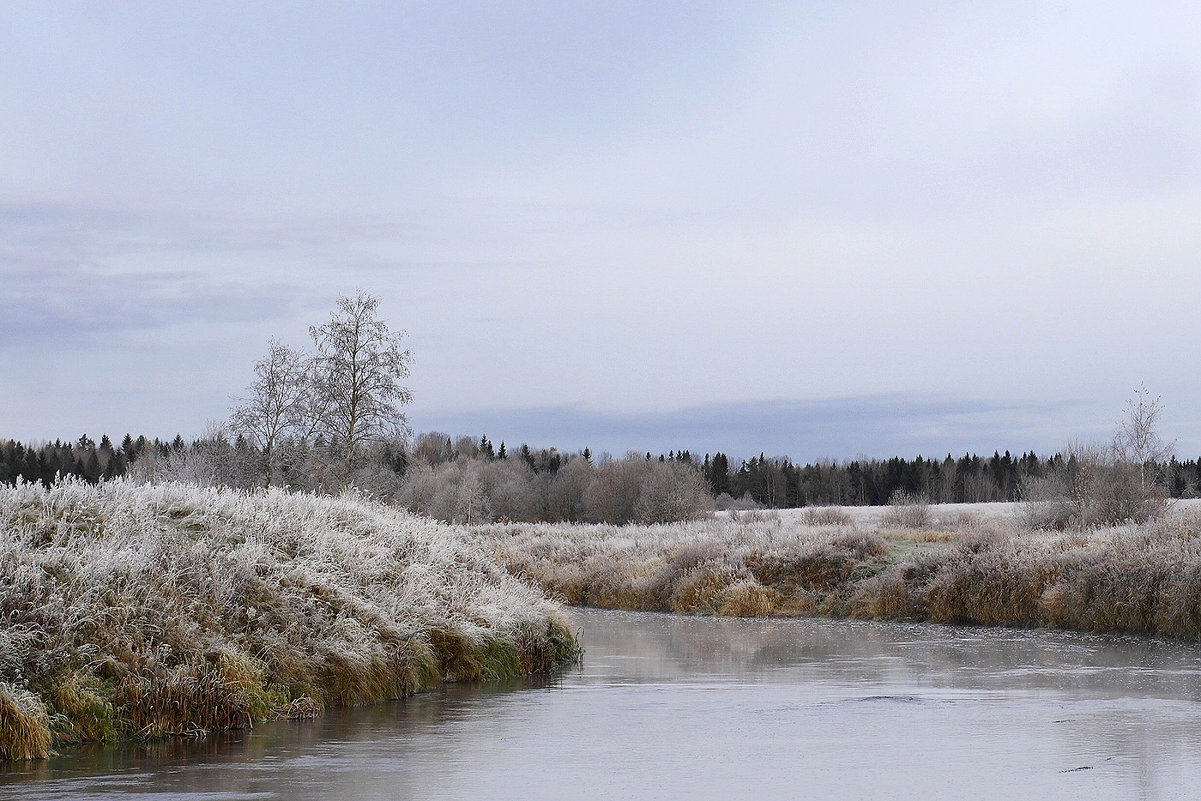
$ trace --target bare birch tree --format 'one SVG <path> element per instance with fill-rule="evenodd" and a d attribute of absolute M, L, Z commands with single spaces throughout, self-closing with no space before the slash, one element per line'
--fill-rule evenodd
<path fill-rule="evenodd" d="M 340 297 L 329 321 L 321 326 L 309 327 L 317 351 L 312 361 L 312 380 L 320 403 L 316 406 L 319 427 L 341 459 L 341 481 L 344 487 L 352 483 L 356 457 L 366 445 L 402 436 L 406 430 L 406 420 L 399 407 L 411 401 L 411 391 L 400 382 L 408 378 L 412 352 L 402 347 L 403 331 L 392 332 L 384 321 L 377 319 L 378 299 L 360 291 L 355 297 Z"/>
<path fill-rule="evenodd" d="M 1148 481 L 1147 469 L 1161 465 L 1170 458 L 1174 450 L 1174 442 L 1166 442 L 1158 432 L 1159 420 L 1163 408 L 1161 397 L 1150 398 L 1146 385 L 1140 385 L 1125 405 L 1125 415 L 1118 425 L 1114 438 L 1114 452 L 1119 461 L 1134 465 L 1139 469 L 1141 487 L 1146 490 Z"/>
<path fill-rule="evenodd" d="M 247 388 L 247 396 L 239 400 L 230 417 L 230 427 L 235 432 L 249 437 L 262 452 L 265 486 L 272 487 L 277 447 L 285 437 L 290 436 L 306 439 L 311 430 L 310 409 L 312 402 L 312 389 L 308 376 L 307 359 L 298 351 L 275 340 L 270 340 L 268 355 L 254 365 L 255 379 Z"/>

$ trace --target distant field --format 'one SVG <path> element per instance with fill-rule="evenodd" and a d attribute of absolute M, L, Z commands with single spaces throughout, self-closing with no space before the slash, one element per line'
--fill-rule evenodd
<path fill-rule="evenodd" d="M 1004 502 L 990 502 L 986 503 L 930 504 L 929 510 L 935 524 L 946 526 L 959 525 L 967 519 L 973 518 L 979 521 L 1015 521 L 1020 519 L 1022 512 L 1022 503 Z M 881 526 L 890 506 L 838 506 L 832 507 L 848 514 L 857 526 Z M 770 510 L 769 514 L 778 514 L 783 521 L 800 522 L 808 509 L 821 507 L 804 507 L 806 508 Z M 1181 499 L 1173 501 L 1172 508 L 1175 513 L 1201 511 L 1201 499 Z M 716 512 L 717 519 L 730 519 L 730 512 Z"/>

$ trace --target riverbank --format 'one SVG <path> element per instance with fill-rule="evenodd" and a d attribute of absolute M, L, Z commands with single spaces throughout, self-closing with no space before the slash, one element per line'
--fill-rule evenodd
<path fill-rule="evenodd" d="M 61 745 L 122 737 L 158 737 L 246 727 L 269 717 L 309 717 L 328 705 L 352 705 L 405 696 L 448 680 L 479 680 L 545 672 L 577 657 L 579 651 L 558 605 L 481 554 L 463 531 L 358 499 L 205 489 L 176 485 L 138 486 L 118 481 L 94 486 L 70 481 L 48 489 L 38 485 L 0 486 L 0 759 L 40 758 Z"/>
<path fill-rule="evenodd" d="M 904 515 L 891 522 L 860 522 L 838 510 L 813 510 L 803 514 L 745 513 L 698 522 L 655 526 L 494 525 L 475 528 L 477 538 L 512 572 L 535 580 L 570 604 L 613 609 L 735 616 L 829 616 L 1146 634 L 1190 640 L 1201 640 L 1201 515 L 1195 506 L 1182 506 L 1155 523 L 1066 532 L 1031 531 L 1014 515 L 965 513 L 930 519 L 920 526 L 904 525 Z"/>
<path fill-rule="evenodd" d="M 1201 764 L 1201 731 L 1196 724 L 1201 648 L 1140 637 L 822 619 L 719 618 L 579 609 L 571 617 L 587 650 L 582 663 L 547 682 L 537 679 L 485 685 L 455 684 L 404 701 L 329 711 L 305 725 L 265 724 L 226 736 L 80 749 L 70 756 L 0 768 L 0 801 L 169 799 L 173 801 L 328 801 L 332 799 L 559 801 L 567 793 L 601 801 L 640 801 L 652 799 L 794 801 L 802 787 L 806 798 L 935 801 L 1030 798 L 1048 801 L 1193 798 Z"/>

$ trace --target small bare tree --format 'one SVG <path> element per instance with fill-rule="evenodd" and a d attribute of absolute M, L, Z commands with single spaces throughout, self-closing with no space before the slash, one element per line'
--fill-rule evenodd
<path fill-rule="evenodd" d="M 351 486 L 356 457 L 365 445 L 403 436 L 407 430 L 405 417 L 399 408 L 411 401 L 411 391 L 400 382 L 408 378 L 412 352 L 402 347 L 404 331 L 392 332 L 384 321 L 377 319 L 379 299 L 361 292 L 354 297 L 340 297 L 330 320 L 325 325 L 309 327 L 317 352 L 312 361 L 312 380 L 319 402 L 316 406 L 320 430 L 340 455 L 342 486 Z"/>
<path fill-rule="evenodd" d="M 1141 488 L 1148 489 L 1148 471 L 1159 468 L 1172 456 L 1175 443 L 1163 440 L 1158 430 L 1159 420 L 1163 407 L 1160 397 L 1151 398 L 1145 385 L 1140 384 L 1131 398 L 1126 401 L 1124 417 L 1118 424 L 1113 443 L 1114 453 L 1117 461 L 1138 467 Z"/>
<path fill-rule="evenodd" d="M 299 351 L 270 339 L 268 355 L 254 365 L 255 379 L 247 389 L 247 396 L 239 400 L 230 417 L 230 427 L 234 432 L 249 437 L 263 453 L 264 484 L 272 487 L 277 447 L 285 437 L 294 435 L 303 440 L 311 433 L 313 393 L 308 375 L 309 369 L 306 359 Z"/>
<path fill-rule="evenodd" d="M 1126 415 L 1118 424 L 1110 446 L 1076 442 L 1069 443 L 1062 453 L 1065 458 L 1061 466 L 1049 475 L 1027 479 L 1022 489 L 1027 524 L 1037 528 L 1053 528 L 1109 526 L 1130 522 L 1143 523 L 1160 517 L 1171 507 L 1166 489 L 1157 485 L 1155 473 L 1171 455 L 1174 444 L 1165 442 L 1157 431 L 1162 405 L 1159 398 L 1150 398 L 1145 386 L 1140 386 L 1126 405 Z"/>

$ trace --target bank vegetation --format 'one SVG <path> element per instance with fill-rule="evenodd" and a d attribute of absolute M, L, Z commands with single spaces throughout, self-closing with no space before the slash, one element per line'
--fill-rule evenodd
<path fill-rule="evenodd" d="M 571 604 L 618 609 L 729 616 L 828 616 L 1147 634 L 1192 640 L 1201 639 L 1201 515 L 1195 505 L 1171 509 L 1148 522 L 1057 529 L 1031 527 L 1041 509 L 1015 505 L 1007 516 L 985 516 L 953 511 L 941 520 L 920 502 L 898 504 L 874 523 L 857 522 L 843 508 L 738 512 L 706 521 L 652 526 L 495 525 L 476 528 L 480 542 L 514 573 L 530 577 Z"/>
<path fill-rule="evenodd" d="M 172 484 L 68 483 L 0 486 L 0 759 L 39 758 L 66 744 L 126 737 L 152 738 L 250 726 L 266 718 L 311 716 L 327 705 L 350 705 L 401 697 L 448 680 L 494 679 L 548 671 L 579 654 L 559 606 L 480 552 L 462 530 L 351 496 L 325 497 L 261 490 L 254 493 Z"/>

